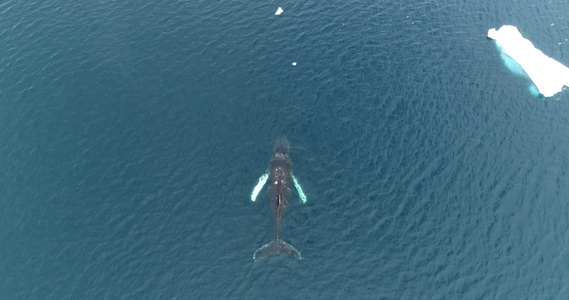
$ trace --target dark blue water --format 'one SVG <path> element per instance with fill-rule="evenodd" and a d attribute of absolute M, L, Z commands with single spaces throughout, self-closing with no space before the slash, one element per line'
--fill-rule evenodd
<path fill-rule="evenodd" d="M 547 99 L 532 97 L 527 79 L 511 74 L 504 65 L 492 41 L 486 38 L 487 29 L 507 24 L 516 25 L 540 50 L 568 66 L 569 62 L 567 5 L 565 1 L 398 1 L 258 2 L 256 1 L 5 1 L 0 8 L 0 299 L 567 299 L 569 295 L 569 95 L 567 91 Z M 273 238 L 273 222 L 265 191 L 255 204 L 248 199 L 252 189 L 268 164 L 275 139 L 287 135 L 296 174 L 309 198 L 303 206 L 295 195 L 289 202 L 281 236 L 301 252 L 304 260 L 276 257 L 253 261 L 253 251 Z M 280 17 L 273 14 L 280 5 L 285 11 Z"/>

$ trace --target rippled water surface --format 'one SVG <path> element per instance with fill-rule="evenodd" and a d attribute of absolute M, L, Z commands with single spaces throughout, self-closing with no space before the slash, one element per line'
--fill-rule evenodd
<path fill-rule="evenodd" d="M 53 1 L 5 1 L 0 8 L 0 299 L 567 299 L 569 295 L 569 91 L 548 99 L 532 97 L 528 80 L 508 72 L 487 32 L 490 28 L 513 24 L 543 52 L 569 66 L 569 6 L 566 1 L 341 1 L 77 1 L 68 3 Z M 273 238 L 273 220 L 265 190 L 254 204 L 248 197 L 268 165 L 275 139 L 287 135 L 295 172 L 309 199 L 302 205 L 294 194 L 288 205 L 281 236 L 302 253 L 302 261 L 279 256 L 253 261 L 253 251 Z M 279 6 L 285 11 L 279 16 L 273 15 Z"/>

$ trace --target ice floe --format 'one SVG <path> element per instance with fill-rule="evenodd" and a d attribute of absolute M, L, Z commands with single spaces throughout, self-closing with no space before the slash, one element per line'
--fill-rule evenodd
<path fill-rule="evenodd" d="M 275 15 L 279 15 L 284 12 L 282 8 L 280 7 L 278 7 L 277 12 L 276 10 Z"/>
<path fill-rule="evenodd" d="M 550 97 L 563 90 L 564 85 L 569 87 L 569 68 L 549 57 L 535 47 L 532 42 L 524 38 L 515 26 L 509 25 L 505 25 L 498 29 L 493 28 L 488 31 L 488 37 L 495 40 L 497 46 L 500 50 L 505 63 L 508 64 L 507 59 L 510 58 L 519 64 L 519 65 L 538 89 L 539 93 L 546 97 Z"/>

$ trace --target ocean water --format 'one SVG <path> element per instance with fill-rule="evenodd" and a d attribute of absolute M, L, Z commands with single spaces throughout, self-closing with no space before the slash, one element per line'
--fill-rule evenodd
<path fill-rule="evenodd" d="M 569 295 L 569 95 L 567 91 L 550 98 L 532 97 L 528 80 L 510 73 L 486 33 L 489 28 L 513 24 L 544 53 L 567 65 L 569 61 L 567 1 L 414 1 L 169 1 L 6 1 L 0 6 L 0 299 L 567 299 Z M 265 190 L 254 204 L 248 197 L 268 165 L 275 140 L 283 134 L 289 139 L 294 171 L 309 199 L 302 205 L 295 194 L 289 203 L 280 235 L 303 254 L 302 261 L 279 256 L 253 261 L 253 251 L 273 239 L 273 221 Z M 273 15 L 280 5 L 285 13 Z"/>

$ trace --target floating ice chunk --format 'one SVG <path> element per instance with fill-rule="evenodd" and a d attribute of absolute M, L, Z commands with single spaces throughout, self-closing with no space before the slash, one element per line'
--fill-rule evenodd
<path fill-rule="evenodd" d="M 488 31 L 488 37 L 495 40 L 497 46 L 506 56 L 502 55 L 504 62 L 508 65 L 507 59 L 510 58 L 519 64 L 519 65 L 535 85 L 538 89 L 539 93 L 546 97 L 550 97 L 561 91 L 565 85 L 569 87 L 569 68 L 547 56 L 541 51 L 535 48 L 532 42 L 524 38 L 515 26 L 509 25 L 504 25 L 497 31 L 494 27 Z"/>
<path fill-rule="evenodd" d="M 292 62 L 292 65 L 295 66 L 297 65 L 297 62 Z"/>
<path fill-rule="evenodd" d="M 278 7 L 277 12 L 276 10 L 275 15 L 281 15 L 279 14 L 283 13 L 283 9 L 280 7 Z"/>

